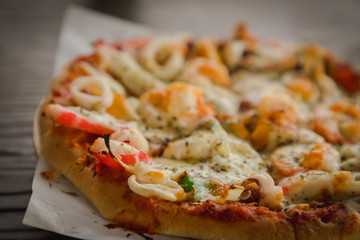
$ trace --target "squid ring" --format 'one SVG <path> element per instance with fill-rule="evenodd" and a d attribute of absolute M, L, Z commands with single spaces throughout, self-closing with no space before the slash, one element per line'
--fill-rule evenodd
<path fill-rule="evenodd" d="M 113 103 L 113 94 L 109 86 L 105 80 L 98 76 L 83 76 L 74 80 L 71 85 L 70 89 L 73 99 L 76 104 L 89 110 L 104 110 L 108 107 Z"/>
<path fill-rule="evenodd" d="M 159 78 L 168 81 L 175 77 L 180 71 L 185 62 L 184 55 L 184 50 L 181 44 L 177 41 L 171 39 L 163 38 L 158 38 L 151 41 L 148 45 L 143 51 L 141 58 L 142 63 L 145 68 Z"/>

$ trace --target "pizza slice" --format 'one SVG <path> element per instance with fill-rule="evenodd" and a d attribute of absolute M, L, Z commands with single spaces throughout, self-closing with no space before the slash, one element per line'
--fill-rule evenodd
<path fill-rule="evenodd" d="M 74 184 L 95 206 L 103 217 L 109 219 L 112 227 L 121 227 L 141 233 L 157 233 L 201 239 L 360 239 L 360 185 L 357 179 L 359 167 L 359 129 L 360 109 L 357 104 L 358 75 L 354 69 L 341 67 L 329 51 L 317 46 L 301 46 L 276 42 L 263 42 L 251 35 L 243 25 L 239 25 L 233 37 L 221 40 L 181 35 L 128 40 L 117 43 L 98 42 L 94 44 L 94 54 L 82 56 L 69 63 L 63 75 L 56 80 L 42 106 L 39 128 L 43 155 L 51 164 Z"/>

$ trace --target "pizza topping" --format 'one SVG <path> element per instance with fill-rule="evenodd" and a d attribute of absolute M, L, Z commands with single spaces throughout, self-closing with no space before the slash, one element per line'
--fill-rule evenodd
<path fill-rule="evenodd" d="M 217 203 L 227 203 L 237 201 L 242 201 L 247 199 L 250 197 L 251 193 L 250 191 L 244 191 L 245 189 L 240 183 L 224 184 L 226 185 L 217 184 L 213 181 L 214 186 L 212 186 L 212 192 L 213 190 L 215 197 L 211 200 Z"/>
<path fill-rule="evenodd" d="M 182 81 L 195 86 L 201 91 L 204 97 L 206 103 L 213 105 L 214 109 L 217 113 L 236 114 L 238 111 L 239 102 L 239 97 L 227 88 L 231 83 L 229 73 L 225 66 L 221 63 L 214 60 L 208 59 L 202 57 L 198 57 L 188 61 L 184 67 L 181 74 L 177 79 L 177 81 Z"/>
<path fill-rule="evenodd" d="M 93 66 L 87 62 L 83 61 L 79 61 L 81 62 L 77 63 L 79 67 L 85 71 L 87 73 L 92 76 L 98 77 L 103 81 L 104 81 L 108 84 L 112 91 L 123 95 L 126 93 L 124 87 L 110 75 L 108 73 L 101 71 L 97 69 Z"/>
<path fill-rule="evenodd" d="M 74 102 L 80 106 L 89 110 L 94 110 L 103 111 L 112 104 L 113 100 L 113 94 L 109 86 L 104 79 L 98 76 L 83 76 L 79 77 L 72 82 L 70 86 L 70 89 Z"/>
<path fill-rule="evenodd" d="M 132 146 L 146 153 L 149 151 L 149 146 L 147 141 L 141 132 L 136 128 L 131 128 L 127 129 L 121 129 L 111 134 L 111 139 L 118 141 L 123 142 L 129 143 Z"/>
<path fill-rule="evenodd" d="M 172 79 L 179 73 L 185 62 L 185 49 L 182 43 L 174 38 L 155 38 L 145 47 L 141 53 L 141 62 L 145 69 L 152 73 L 160 79 L 168 81 Z"/>
<path fill-rule="evenodd" d="M 113 168 L 119 168 L 123 167 L 129 171 L 129 167 L 123 164 L 129 165 L 129 164 L 133 165 L 139 161 L 150 161 L 149 157 L 143 152 L 125 142 L 123 142 L 116 140 L 109 139 L 109 135 L 105 135 L 105 138 L 99 138 L 91 145 L 89 149 L 91 153 L 95 155 L 101 163 L 108 167 Z"/>
<path fill-rule="evenodd" d="M 185 197 L 184 189 L 175 181 L 170 178 L 174 175 L 168 171 L 160 171 L 153 169 L 150 165 L 143 163 L 137 163 L 132 170 L 134 175 L 130 176 L 128 180 L 129 188 L 134 192 L 142 196 L 147 197 L 158 197 L 165 200 L 172 201 L 182 201 Z"/>
<path fill-rule="evenodd" d="M 182 81 L 193 85 L 201 91 L 204 97 L 206 103 L 212 104 L 216 113 L 232 114 L 231 115 L 238 113 L 239 105 L 240 102 L 239 97 L 227 88 L 217 85 L 216 85 L 209 81 L 201 81 L 202 78 L 195 74 L 190 75 L 182 74 L 177 79 L 178 81 Z"/>
<path fill-rule="evenodd" d="M 360 108 L 348 100 L 344 99 L 344 100 L 337 101 L 329 105 L 321 105 L 316 108 L 314 112 L 314 130 L 321 135 L 328 141 L 332 143 L 341 143 L 345 141 L 350 142 L 360 142 Z"/>
<path fill-rule="evenodd" d="M 295 203 L 308 202 L 312 200 L 323 201 L 327 201 L 352 197 L 360 196 L 360 182 L 356 181 L 351 172 L 341 171 L 335 171 L 330 174 L 323 171 L 311 171 L 304 173 L 298 173 L 290 177 L 282 179 L 278 184 L 283 187 L 286 201 L 287 200 L 291 203 Z"/>
<path fill-rule="evenodd" d="M 142 95 L 140 99 L 140 104 L 139 111 L 145 122 L 152 127 L 163 128 L 169 128 L 176 129 L 180 131 L 189 131 L 195 127 L 203 117 L 208 116 L 213 114 L 211 106 L 205 104 L 201 92 L 196 88 L 188 84 L 176 82 L 166 87 L 153 90 L 151 90 Z"/>
<path fill-rule="evenodd" d="M 296 49 L 294 45 L 289 43 L 273 41 L 268 42 L 260 43 L 251 45 L 251 52 L 254 54 L 248 54 L 247 56 L 243 57 L 240 66 L 255 71 L 261 70 L 270 71 L 281 71 L 288 70 L 294 68 L 296 63 L 294 53 Z"/>
<path fill-rule="evenodd" d="M 222 51 L 222 55 L 224 59 L 224 61 L 229 68 L 230 69 L 234 69 L 239 63 L 242 58 L 246 48 L 246 43 L 242 41 L 238 40 L 231 40 L 233 41 L 228 41 L 225 45 Z"/>
<path fill-rule="evenodd" d="M 150 89 L 165 86 L 162 82 L 150 73 L 143 69 L 129 53 L 124 51 L 124 52 L 117 51 L 117 50 L 110 46 L 102 45 L 97 48 L 99 55 L 103 58 L 106 63 L 108 67 L 110 72 L 115 75 L 130 92 L 138 96 Z"/>
<path fill-rule="evenodd" d="M 125 135 L 132 133 L 124 131 L 126 132 L 116 132 L 110 136 L 105 133 L 104 138 L 98 138 L 89 149 L 89 150 L 101 163 L 110 168 L 123 168 L 132 174 L 128 179 L 129 188 L 134 192 L 145 197 L 158 197 L 166 200 L 173 201 L 181 200 L 185 197 L 184 190 L 176 181 L 172 180 L 174 177 L 173 173 L 166 170 L 157 170 L 149 164 L 151 161 L 149 157 L 143 152 L 125 142 L 121 142 L 125 139 L 131 139 L 131 137 Z M 137 139 L 139 136 L 135 136 Z"/>
<path fill-rule="evenodd" d="M 188 137 L 170 142 L 164 152 L 161 158 L 154 159 L 157 168 L 172 170 L 176 175 L 180 174 L 185 170 L 187 174 L 195 186 L 195 192 L 192 198 L 195 201 L 204 201 L 210 199 L 219 202 L 237 200 L 242 192 L 242 187 L 237 188 L 233 187 L 231 189 L 223 186 L 240 186 L 240 183 L 253 173 L 264 171 L 264 164 L 258 154 L 245 142 L 226 133 L 217 120 L 209 117 L 203 121 L 201 125 Z"/>
<path fill-rule="evenodd" d="M 330 144 L 321 142 L 316 144 L 306 145 L 301 144 L 285 146 L 277 149 L 271 156 L 271 162 L 275 169 L 280 173 L 286 176 L 290 176 L 298 172 L 304 172 L 310 170 L 324 170 L 328 172 L 336 171 L 340 169 L 340 156 L 337 150 L 334 149 Z"/>
<path fill-rule="evenodd" d="M 203 125 L 208 125 L 208 127 L 203 126 L 198 129 L 192 133 L 189 137 L 184 138 L 174 141 L 170 142 L 165 149 L 162 156 L 167 158 L 182 159 L 186 159 L 190 161 L 198 161 L 207 159 L 212 157 L 216 153 L 221 154 L 224 156 L 231 150 L 228 145 L 226 133 L 222 130 L 220 124 L 214 119 L 204 119 Z"/>
<path fill-rule="evenodd" d="M 100 135 L 104 135 L 104 133 L 112 133 L 119 129 L 125 129 L 129 127 L 126 124 L 110 115 L 106 113 L 100 113 L 92 111 L 88 111 L 79 107 L 65 107 L 58 104 L 49 104 L 45 110 L 45 116 L 52 119 L 56 122 L 65 126 L 81 130 L 86 132 L 95 134 Z"/>
<path fill-rule="evenodd" d="M 194 188 L 193 184 L 188 175 L 185 170 L 182 174 L 180 174 L 178 182 L 183 189 L 184 189 L 185 193 L 186 193 L 190 192 L 194 190 Z"/>
<path fill-rule="evenodd" d="M 291 73 L 289 74 L 285 74 L 283 75 L 281 80 L 283 81 L 285 86 L 292 91 L 300 96 L 302 100 L 308 103 L 313 104 L 317 102 L 319 100 L 320 94 L 319 90 L 315 83 L 309 78 L 298 76 L 295 74 Z"/>
<path fill-rule="evenodd" d="M 229 73 L 225 65 L 214 60 L 200 57 L 198 57 L 188 61 L 185 66 L 181 78 L 184 79 L 190 78 L 195 79 L 191 81 L 197 82 L 200 85 L 206 85 L 210 83 L 221 86 L 226 87 L 230 86 L 231 84 Z"/>
<path fill-rule="evenodd" d="M 222 62 L 220 56 L 220 54 L 218 50 L 218 41 L 214 40 L 216 39 L 205 38 L 201 38 L 196 41 L 195 44 L 192 55 L 193 55 L 196 57 L 202 57 L 204 58 L 213 60 L 220 63 Z"/>
<path fill-rule="evenodd" d="M 236 72 L 232 74 L 232 78 L 233 82 L 232 89 L 243 98 L 243 102 L 246 102 L 250 108 L 256 108 L 262 100 L 264 98 L 269 95 L 273 94 L 282 93 L 286 92 L 288 90 L 277 80 L 277 76 L 273 74 L 269 73 L 256 73 L 242 70 Z"/>
<path fill-rule="evenodd" d="M 297 139 L 298 135 L 298 124 L 300 120 L 298 112 L 295 106 L 294 102 L 288 95 L 282 94 L 278 94 L 276 95 L 270 95 L 264 98 L 260 103 L 257 108 L 257 112 L 259 119 L 250 137 L 252 142 L 256 148 L 262 150 L 269 149 L 273 149 L 275 146 L 285 144 L 293 141 Z"/>
<path fill-rule="evenodd" d="M 338 148 L 341 156 L 341 168 L 342 170 L 353 171 L 360 171 L 360 161 L 359 157 L 360 149 L 360 145 L 358 144 L 345 144 Z"/>
<path fill-rule="evenodd" d="M 355 70 L 351 65 L 347 64 L 337 64 L 331 75 L 338 84 L 345 89 L 348 93 L 353 93 L 357 92 L 360 88 L 360 73 Z"/>
<path fill-rule="evenodd" d="M 122 93 L 114 93 L 114 98 L 113 103 L 111 106 L 106 109 L 106 112 L 116 117 L 117 118 L 127 120 L 139 120 L 139 117 L 135 110 L 135 108 L 131 103 L 131 98 L 126 98 L 126 96 L 121 94 Z"/>
<path fill-rule="evenodd" d="M 280 186 L 276 186 L 272 177 L 267 173 L 263 173 L 259 174 L 253 174 L 248 178 L 242 182 L 242 186 L 244 186 L 244 195 L 242 194 L 244 201 L 249 202 L 258 202 L 262 206 L 266 206 L 270 208 L 279 208 L 280 204 L 283 199 L 283 191 Z"/>

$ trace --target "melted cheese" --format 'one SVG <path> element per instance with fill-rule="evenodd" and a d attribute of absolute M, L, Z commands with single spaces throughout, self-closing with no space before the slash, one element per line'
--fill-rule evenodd
<path fill-rule="evenodd" d="M 253 74 L 245 72 L 238 72 L 232 76 L 234 81 L 233 86 L 233 90 L 239 94 L 247 101 L 251 103 L 255 106 L 259 104 L 262 99 L 270 94 L 281 92 L 282 93 L 286 91 L 285 87 L 277 81 L 274 80 L 275 75 L 269 74 Z"/>
<path fill-rule="evenodd" d="M 186 171 L 195 186 L 195 190 L 194 201 L 204 201 L 208 199 L 215 199 L 210 186 L 212 182 L 222 185 L 229 184 L 240 183 L 252 174 L 258 172 L 264 171 L 264 164 L 260 157 L 248 144 L 241 140 L 227 134 L 216 120 L 209 120 L 213 121 L 210 129 L 200 130 L 196 131 L 188 137 L 170 143 L 164 152 L 163 157 L 154 159 L 155 168 L 171 170 L 176 174 Z"/>

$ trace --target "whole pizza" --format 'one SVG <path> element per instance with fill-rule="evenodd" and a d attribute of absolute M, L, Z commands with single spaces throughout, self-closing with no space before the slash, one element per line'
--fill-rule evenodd
<path fill-rule="evenodd" d="M 41 106 L 39 126 L 41 137 L 42 153 L 55 169 L 65 176 L 93 203 L 103 217 L 109 219 L 110 227 L 120 227 L 140 233 L 156 233 L 200 239 L 360 239 L 360 161 L 360 76 L 354 67 L 335 58 L 329 50 L 317 45 L 301 45 L 275 41 L 261 41 L 248 32 L 244 24 L 238 24 L 232 37 L 221 39 L 180 34 L 130 39 L 112 43 L 100 41 L 95 42 L 93 54 L 78 57 L 69 63 L 62 75 L 55 80 L 47 97 Z"/>

